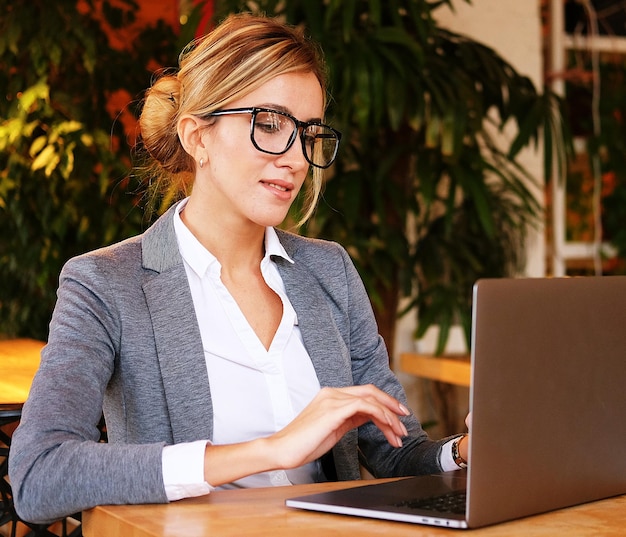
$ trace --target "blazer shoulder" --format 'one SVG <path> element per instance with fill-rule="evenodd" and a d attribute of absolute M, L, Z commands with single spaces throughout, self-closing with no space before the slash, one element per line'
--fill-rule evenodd
<path fill-rule="evenodd" d="M 125 264 L 141 255 L 141 245 L 142 235 L 138 235 L 119 242 L 96 249 L 76 256 L 68 260 L 64 268 L 71 267 L 83 267 L 96 266 L 100 267 L 108 265 L 117 266 Z"/>
<path fill-rule="evenodd" d="M 324 239 L 306 237 L 287 231 L 277 229 L 276 231 L 283 246 L 288 254 L 295 259 L 303 259 L 310 260 L 321 259 L 325 261 L 333 257 L 338 258 L 349 257 L 347 252 L 343 246 L 336 242 Z"/>
<path fill-rule="evenodd" d="M 145 231 L 140 234 L 110 245 L 80 255 L 69 260 L 64 268 L 88 270 L 91 268 L 100 272 L 113 272 L 119 274 L 126 274 L 147 269 L 158 273 L 163 272 L 182 262 L 179 252 L 173 224 L 174 207 L 172 207 Z"/>

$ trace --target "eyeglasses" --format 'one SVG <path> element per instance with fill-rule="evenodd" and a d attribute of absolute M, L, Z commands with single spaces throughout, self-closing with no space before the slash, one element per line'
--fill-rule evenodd
<path fill-rule="evenodd" d="M 329 167 L 335 160 L 342 134 L 331 127 L 317 121 L 303 122 L 284 112 L 266 108 L 250 107 L 218 110 L 207 115 L 206 117 L 213 117 L 238 114 L 251 114 L 250 139 L 255 148 L 262 152 L 274 155 L 284 154 L 290 149 L 297 137 L 299 130 L 303 153 L 307 161 L 313 166 L 324 169 Z"/>

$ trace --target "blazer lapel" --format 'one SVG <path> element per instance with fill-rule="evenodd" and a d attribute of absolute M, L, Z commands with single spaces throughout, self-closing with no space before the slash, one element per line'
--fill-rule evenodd
<path fill-rule="evenodd" d="M 295 260 L 293 264 L 278 256 L 275 260 L 284 283 L 287 294 L 298 316 L 298 323 L 305 345 L 317 374 L 321 386 L 339 387 L 352 385 L 350 351 L 335 321 L 331 303 L 319 281 L 301 261 L 299 263 L 297 251 L 290 235 L 278 230 L 281 242 L 288 253 Z"/>
<path fill-rule="evenodd" d="M 343 315 L 339 308 L 333 308 L 333 300 L 318 278 L 311 273 L 309 267 L 298 258 L 296 241 L 291 235 L 278 231 L 280 235 L 281 242 L 294 261 L 293 265 L 283 258 L 275 259 L 289 298 L 298 316 L 298 321 L 305 346 L 310 356 L 321 386 L 326 387 L 343 387 L 353 385 L 351 361 L 348 336 L 341 333 L 335 315 Z M 332 449 L 331 462 L 335 472 L 326 473 L 328 478 L 347 480 L 360 479 L 360 474 L 357 454 L 358 448 L 358 431 L 354 429 L 347 432 Z M 350 323 L 346 321 L 344 329 L 348 329 Z"/>
<path fill-rule="evenodd" d="M 183 262 L 178 249 L 173 223 L 173 207 L 145 233 L 142 245 L 144 268 L 153 271 L 145 280 L 143 287 L 152 322 L 163 383 L 175 443 L 204 439 L 211 439 L 213 435 L 212 406 L 210 390 L 201 337 Z"/>

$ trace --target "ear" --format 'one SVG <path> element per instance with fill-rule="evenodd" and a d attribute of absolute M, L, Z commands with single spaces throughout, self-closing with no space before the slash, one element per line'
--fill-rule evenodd
<path fill-rule="evenodd" d="M 187 114 L 180 118 L 177 127 L 178 136 L 185 151 L 197 162 L 204 157 L 206 160 L 206 148 L 202 139 L 202 134 L 207 125 L 202 120 L 195 116 Z"/>

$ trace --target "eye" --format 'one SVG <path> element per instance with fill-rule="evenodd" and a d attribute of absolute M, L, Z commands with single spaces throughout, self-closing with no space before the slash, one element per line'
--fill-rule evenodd
<path fill-rule="evenodd" d="M 312 124 L 308 126 L 304 132 L 304 139 L 307 146 L 312 147 L 316 144 L 323 143 L 325 139 L 329 137 L 328 133 L 328 129 L 321 125 Z"/>
<path fill-rule="evenodd" d="M 257 114 L 255 124 L 256 128 L 267 134 L 279 133 L 283 128 L 286 120 L 280 114 L 273 112 L 261 112 Z"/>
<path fill-rule="evenodd" d="M 304 139 L 305 144 L 308 148 L 312 149 L 317 142 L 318 141 L 318 137 L 316 132 L 313 132 L 309 129 L 305 130 Z"/>

